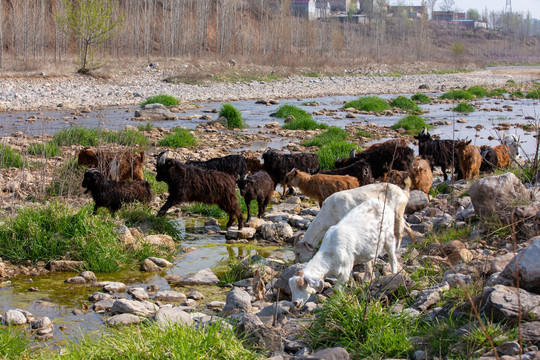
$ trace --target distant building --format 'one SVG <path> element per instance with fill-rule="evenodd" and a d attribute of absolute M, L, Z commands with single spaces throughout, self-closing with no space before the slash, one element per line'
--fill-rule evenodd
<path fill-rule="evenodd" d="M 293 0 L 290 5 L 291 13 L 295 16 L 308 18 L 306 19 L 310 20 L 314 20 L 317 18 L 316 1 L 314 0 Z"/>
<path fill-rule="evenodd" d="M 468 29 L 487 29 L 487 22 L 483 21 L 467 20 L 453 20 L 452 23 L 456 24 Z"/>
<path fill-rule="evenodd" d="M 389 13 L 393 15 L 406 13 L 408 14 L 408 18 L 413 19 L 421 18 L 425 16 L 426 12 L 426 10 L 425 6 L 414 6 L 400 5 L 398 6 L 390 6 L 388 10 Z"/>
<path fill-rule="evenodd" d="M 461 20 L 465 20 L 465 13 L 461 13 L 452 11 L 433 11 L 432 14 L 432 21 L 447 22 Z"/>
<path fill-rule="evenodd" d="M 347 12 L 350 10 L 360 10 L 360 1 L 356 0 L 328 0 L 330 7 L 332 11 L 338 11 Z"/>

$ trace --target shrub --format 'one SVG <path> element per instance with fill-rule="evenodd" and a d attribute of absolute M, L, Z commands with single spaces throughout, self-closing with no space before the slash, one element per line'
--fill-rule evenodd
<path fill-rule="evenodd" d="M 422 111 L 415 102 L 408 98 L 404 96 L 398 96 L 398 97 L 394 99 L 390 102 L 390 106 L 395 107 L 414 113 L 422 113 Z"/>
<path fill-rule="evenodd" d="M 45 157 L 50 157 L 63 155 L 59 147 L 56 143 L 52 142 L 48 142 L 46 143 L 34 143 L 29 146 L 28 150 L 27 150 L 30 155 L 35 155 L 33 156 L 41 155 Z"/>
<path fill-rule="evenodd" d="M 403 312 L 395 314 L 383 306 L 380 301 L 369 301 L 368 297 L 361 288 L 351 288 L 337 291 L 322 303 L 322 307 L 316 311 L 316 315 L 313 322 L 306 330 L 309 341 L 314 349 L 339 346 L 343 347 L 355 358 L 362 359 L 367 358 L 371 359 L 390 358 L 406 358 L 408 353 L 412 348 L 411 339 L 417 331 L 418 321 L 407 315 Z"/>
<path fill-rule="evenodd" d="M 428 129 L 433 127 L 426 123 L 422 117 L 415 115 L 409 115 L 402 118 L 395 123 L 391 128 L 395 130 L 402 128 L 410 132 L 415 134 L 420 132 L 424 127 L 428 128 Z"/>
<path fill-rule="evenodd" d="M 146 99 L 139 107 L 144 108 L 145 105 L 157 103 L 161 104 L 165 106 L 174 106 L 179 104 L 179 100 L 176 98 L 172 96 L 163 94 L 158 94 L 160 95 L 153 96 Z"/>
<path fill-rule="evenodd" d="M 295 119 L 288 123 L 285 123 L 282 127 L 283 129 L 294 130 L 308 130 L 325 129 L 329 128 L 327 127 L 329 126 L 323 123 L 316 122 L 316 121 L 310 118 L 305 118 L 301 119 Z"/>
<path fill-rule="evenodd" d="M 0 168 L 8 168 L 12 167 L 19 168 L 25 167 L 26 163 L 21 156 L 19 152 L 8 146 L 0 143 Z"/>
<path fill-rule="evenodd" d="M 358 110 L 367 111 L 371 111 L 377 113 L 390 109 L 390 106 L 387 101 L 383 99 L 376 96 L 366 96 L 359 99 L 349 102 L 344 105 L 344 108 L 348 108 L 352 107 Z"/>
<path fill-rule="evenodd" d="M 414 94 L 411 98 L 411 100 L 415 101 L 417 103 L 423 104 L 427 104 L 431 102 L 431 99 L 426 95 L 422 93 L 416 93 L 418 94 Z"/>
<path fill-rule="evenodd" d="M 488 90 L 481 86 L 471 86 L 467 91 L 476 96 L 476 98 L 482 98 L 487 96 L 488 94 Z"/>
<path fill-rule="evenodd" d="M 182 128 L 175 128 L 172 134 L 170 134 L 161 139 L 158 143 L 159 146 L 162 146 L 175 148 L 188 147 L 196 145 L 196 140 L 193 134 L 189 130 Z"/>
<path fill-rule="evenodd" d="M 459 89 L 455 90 L 452 90 L 445 93 L 440 96 L 440 100 L 441 99 L 459 100 L 457 99 L 465 100 L 474 100 L 475 96 L 471 93 L 465 90 Z"/>
<path fill-rule="evenodd" d="M 540 99 L 540 90 L 536 89 L 535 90 L 529 91 L 526 95 L 525 97 L 528 99 Z"/>
<path fill-rule="evenodd" d="M 326 131 L 324 132 L 313 137 L 313 138 L 306 139 L 301 143 L 305 146 L 314 146 L 321 147 L 328 144 L 338 142 L 344 141 L 348 136 L 347 131 L 337 127 L 331 127 Z"/>
<path fill-rule="evenodd" d="M 465 102 L 461 102 L 451 110 L 461 113 L 465 113 L 474 112 L 475 110 L 473 106 Z"/>
<path fill-rule="evenodd" d="M 457 41 L 453 43 L 451 49 L 452 53 L 456 58 L 460 58 L 464 55 L 465 51 L 465 45 L 458 41 Z"/>
<path fill-rule="evenodd" d="M 221 108 L 218 116 L 227 118 L 228 128 L 244 128 L 245 126 L 244 122 L 242 118 L 241 112 L 237 109 L 231 104 L 223 104 Z"/>
<path fill-rule="evenodd" d="M 340 158 L 349 157 L 350 152 L 354 149 L 354 150 L 358 150 L 358 146 L 355 144 L 343 141 L 337 142 L 326 145 L 319 149 L 316 153 L 319 159 L 319 165 L 321 170 L 332 169 L 336 160 Z"/>

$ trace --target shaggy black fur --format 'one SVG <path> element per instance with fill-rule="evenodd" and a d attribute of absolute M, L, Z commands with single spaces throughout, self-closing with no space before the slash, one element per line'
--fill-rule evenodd
<path fill-rule="evenodd" d="M 236 178 L 245 176 L 247 173 L 247 163 L 245 157 L 241 155 L 230 155 L 218 158 L 214 158 L 206 161 L 186 161 L 185 165 L 190 165 L 197 166 L 202 168 L 215 170 L 227 173 L 232 175 Z"/>
<path fill-rule="evenodd" d="M 361 159 L 347 166 L 330 170 L 323 171 L 319 172 L 322 174 L 337 175 L 349 175 L 357 178 L 360 186 L 363 186 L 374 182 L 371 169 L 369 165 L 365 160 Z"/>
<path fill-rule="evenodd" d="M 497 168 L 498 164 L 498 157 L 496 152 L 490 147 L 486 145 L 480 147 L 480 152 L 482 157 L 482 161 L 480 169 L 480 171 L 485 172 L 491 172 L 495 170 Z"/>
<path fill-rule="evenodd" d="M 315 154 L 311 153 L 281 154 L 272 149 L 268 149 L 263 153 L 262 157 L 264 161 L 263 168 L 270 176 L 274 184 L 274 188 L 279 184 L 281 184 L 284 190 L 284 195 L 286 190 L 285 175 L 295 168 L 308 173 L 311 174 L 318 172 L 319 168 L 319 162 L 318 158 Z"/>
<path fill-rule="evenodd" d="M 451 169 L 453 166 L 456 170 L 458 180 L 463 177 L 456 148 L 458 140 L 433 140 L 425 127 L 420 134 L 414 138 L 418 140 L 419 151 L 419 155 L 430 162 L 432 170 L 434 166 L 440 166 L 444 176 L 444 182 L 448 179 L 446 172 L 447 168 Z"/>
<path fill-rule="evenodd" d="M 169 196 L 166 202 L 158 212 L 157 217 L 164 216 L 169 208 L 183 202 L 200 202 L 208 204 L 216 204 L 229 214 L 229 219 L 227 224 L 227 228 L 231 226 L 234 221 L 235 216 L 238 221 L 238 228 L 242 230 L 242 214 L 236 194 L 236 186 L 235 179 L 232 175 L 219 171 L 201 168 L 184 164 L 177 160 L 173 159 L 167 159 L 167 152 L 161 152 L 157 158 L 156 169 L 157 171 L 156 180 L 166 182 L 168 185 Z"/>
<path fill-rule="evenodd" d="M 272 197 L 274 189 L 274 184 L 269 174 L 265 171 L 259 171 L 237 180 L 237 184 L 241 194 L 245 200 L 247 208 L 247 222 L 250 218 L 250 204 L 253 199 L 257 200 L 258 206 L 258 216 L 260 219 L 265 212 L 266 208 Z"/>
<path fill-rule="evenodd" d="M 82 187 L 87 189 L 85 193 L 90 192 L 95 204 L 93 213 L 96 214 L 98 208 L 103 207 L 108 208 L 112 214 L 121 208 L 122 203 L 129 203 L 137 200 L 144 203 L 150 202 L 152 198 L 152 193 L 150 184 L 146 181 L 122 181 L 108 180 L 98 169 L 90 169 L 85 172 Z"/>

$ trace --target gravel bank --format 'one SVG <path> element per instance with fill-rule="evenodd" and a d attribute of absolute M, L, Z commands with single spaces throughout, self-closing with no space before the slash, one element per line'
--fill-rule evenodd
<path fill-rule="evenodd" d="M 531 81 L 540 79 L 540 68 L 524 71 L 516 71 L 512 69 L 480 70 L 468 73 L 407 75 L 399 77 L 379 76 L 340 76 L 316 78 L 294 76 L 282 81 L 260 82 L 219 83 L 200 85 L 172 84 L 161 81 L 169 75 L 165 70 L 147 68 L 129 76 L 112 76 L 109 80 L 78 75 L 54 77 L 16 77 L 0 79 L 0 110 L 9 111 L 39 110 L 55 108 L 60 104 L 66 108 L 114 106 L 140 104 L 146 97 L 162 93 L 172 95 L 184 102 L 223 101 L 232 101 L 244 99 L 305 98 L 335 95 L 352 95 L 400 93 L 415 93 L 419 91 L 419 86 L 426 84 L 429 88 L 428 92 L 441 92 L 453 87 L 459 87 L 483 84 L 495 86 L 501 86 L 511 79 L 518 83 Z"/>

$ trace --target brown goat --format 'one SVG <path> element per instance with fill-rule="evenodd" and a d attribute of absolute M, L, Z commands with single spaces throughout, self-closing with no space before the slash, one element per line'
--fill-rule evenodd
<path fill-rule="evenodd" d="M 426 160 L 422 159 L 418 157 L 413 162 L 411 168 L 409 172 L 409 176 L 411 180 L 411 190 L 418 190 L 423 191 L 427 195 L 432 186 L 433 182 L 433 177 L 430 163 Z"/>
<path fill-rule="evenodd" d="M 409 186 L 410 184 L 410 177 L 408 171 L 393 170 L 388 171 L 383 177 L 383 182 L 386 182 L 394 184 L 398 186 L 402 189 L 406 189 L 407 187 L 407 178 L 409 178 Z"/>
<path fill-rule="evenodd" d="M 259 159 L 254 157 L 246 157 L 247 167 L 248 172 L 251 174 L 253 174 L 263 169 L 263 165 Z"/>
<path fill-rule="evenodd" d="M 127 180 L 131 179 L 139 181 L 144 180 L 143 172 L 143 168 L 145 156 L 143 151 L 138 154 L 131 152 L 112 152 L 100 150 L 94 151 L 87 147 L 81 150 L 78 154 L 78 164 L 83 165 L 100 170 L 106 177 L 112 180 Z"/>
<path fill-rule="evenodd" d="M 456 148 L 462 173 L 465 180 L 469 180 L 475 177 L 479 176 L 480 169 L 482 161 L 482 157 L 480 153 L 479 148 L 473 145 L 470 145 L 472 140 L 467 141 L 463 140 L 457 143 Z"/>
<path fill-rule="evenodd" d="M 324 200 L 334 193 L 341 191 L 359 187 L 358 179 L 354 177 L 346 175 L 324 175 L 322 174 L 310 175 L 294 168 L 292 171 L 286 174 L 285 179 L 286 183 L 290 186 L 295 186 L 299 187 L 302 193 L 309 197 L 316 199 L 321 207 Z"/>
<path fill-rule="evenodd" d="M 501 144 L 494 147 L 493 148 L 497 155 L 498 164 L 496 165 L 500 168 L 505 168 L 510 166 L 511 162 L 510 151 L 508 145 L 504 144 L 505 145 Z"/>

